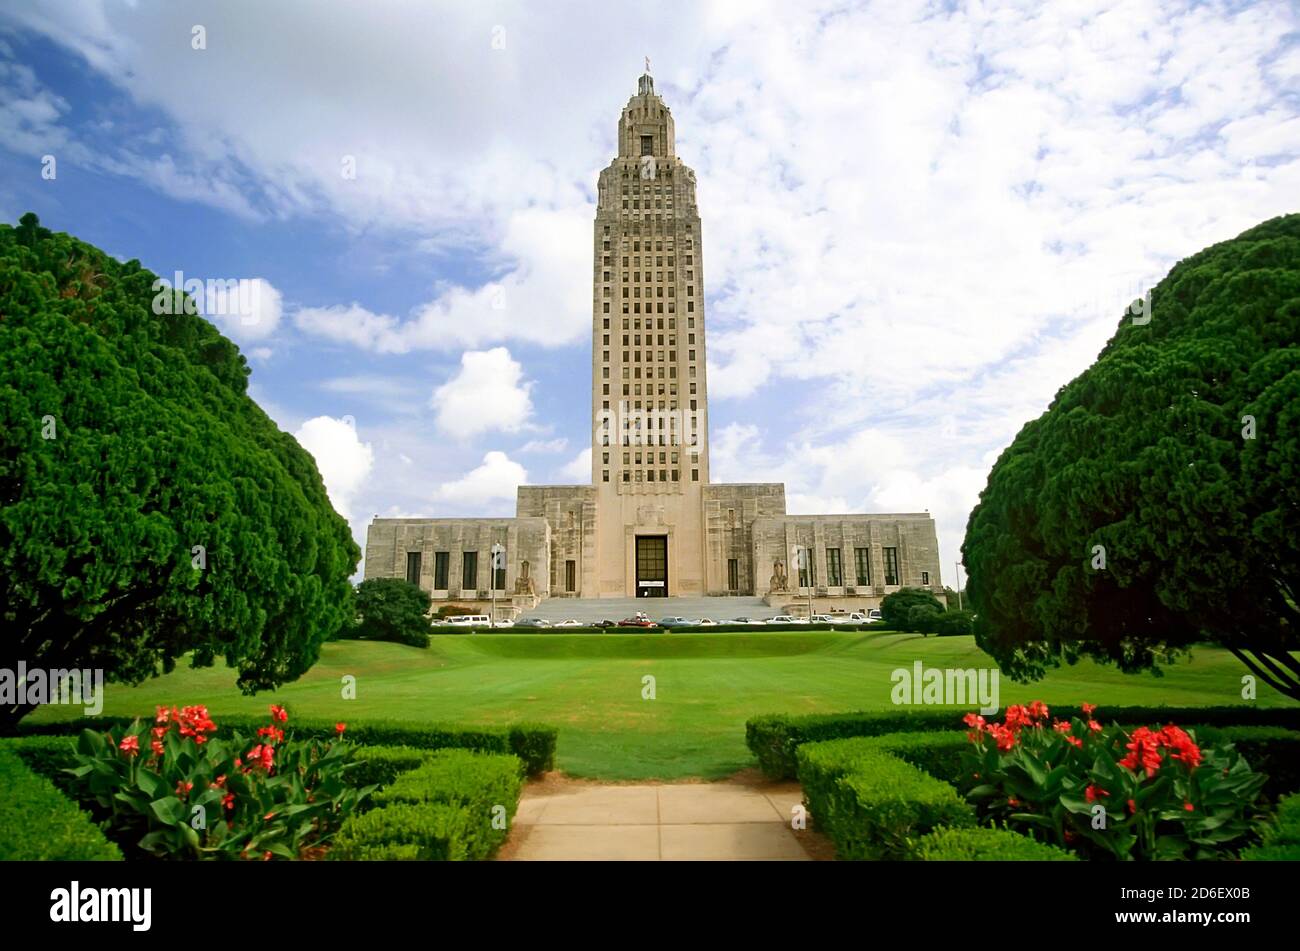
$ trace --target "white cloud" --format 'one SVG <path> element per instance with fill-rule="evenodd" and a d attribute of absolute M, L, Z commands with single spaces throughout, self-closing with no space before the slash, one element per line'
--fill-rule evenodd
<path fill-rule="evenodd" d="M 282 315 L 282 295 L 270 282 L 262 278 L 248 279 L 213 279 L 205 282 L 204 292 L 196 296 L 196 302 L 204 316 L 218 326 L 222 333 L 238 343 L 264 342 L 276 332 Z"/>
<path fill-rule="evenodd" d="M 503 346 L 485 351 L 467 351 L 462 355 L 460 369 L 450 380 L 435 390 L 430 401 L 438 428 L 446 434 L 463 439 L 488 431 L 517 432 L 528 422 L 532 409 L 529 393 L 530 384 L 524 381 L 522 367 Z"/>
<path fill-rule="evenodd" d="M 592 449 L 588 447 L 581 451 L 569 462 L 560 469 L 560 477 L 574 483 L 588 484 L 591 480 Z"/>
<path fill-rule="evenodd" d="M 374 455 L 370 444 L 361 442 L 354 427 L 342 420 L 326 416 L 318 416 L 304 422 L 294 434 L 295 439 L 314 457 L 334 508 L 347 520 L 352 520 L 352 502 L 364 485 L 373 465 Z"/>
<path fill-rule="evenodd" d="M 517 487 L 527 482 L 527 473 L 523 466 L 509 459 L 505 453 L 500 451 L 489 451 L 483 458 L 482 464 L 456 480 L 444 484 L 436 491 L 436 499 L 461 506 L 483 505 L 493 501 L 514 500 L 517 493 Z"/>
<path fill-rule="evenodd" d="M 558 437 L 550 440 L 530 440 L 518 450 L 522 453 L 561 453 L 568 447 L 568 438 Z"/>

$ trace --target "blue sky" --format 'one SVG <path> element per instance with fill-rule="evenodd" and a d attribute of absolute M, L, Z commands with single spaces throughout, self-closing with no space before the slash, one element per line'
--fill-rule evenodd
<path fill-rule="evenodd" d="M 1098 353 L 1126 306 L 1184 256 L 1294 207 L 1300 187 L 1300 47 L 1295 7 L 1287 2 L 975 4 L 564 3 L 54 2 L 0 10 L 0 219 L 34 210 L 44 222 L 170 277 L 249 281 L 256 319 L 211 315 L 250 357 L 253 396 L 315 455 L 332 497 L 360 540 L 372 515 L 511 515 L 516 484 L 586 481 L 589 437 L 591 227 L 597 171 L 613 157 L 615 124 L 648 54 L 658 89 L 676 116 L 678 154 L 697 171 L 703 230 L 713 477 L 719 481 L 784 480 L 791 512 L 932 511 L 950 581 L 967 515 L 998 452 Z M 45 156 L 56 158 L 55 178 L 41 177 Z"/>

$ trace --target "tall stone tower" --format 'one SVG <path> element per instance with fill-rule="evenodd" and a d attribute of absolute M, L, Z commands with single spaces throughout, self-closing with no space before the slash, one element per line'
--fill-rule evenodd
<path fill-rule="evenodd" d="M 694 172 L 676 156 L 673 118 L 646 71 L 618 121 L 618 156 L 600 173 L 593 239 L 593 433 L 592 480 L 597 492 L 599 591 L 620 596 L 703 593 L 706 589 L 703 543 L 703 493 L 709 481 L 708 425 L 702 249 Z"/>

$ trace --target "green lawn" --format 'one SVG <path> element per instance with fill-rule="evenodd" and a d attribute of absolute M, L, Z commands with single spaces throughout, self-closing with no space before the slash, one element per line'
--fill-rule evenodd
<path fill-rule="evenodd" d="M 800 633 L 796 634 L 491 635 L 435 637 L 428 651 L 383 643 L 338 642 L 325 645 L 321 662 L 299 681 L 258 697 L 244 697 L 233 688 L 233 673 L 223 668 L 184 669 L 136 688 L 108 686 L 105 714 L 151 714 L 156 704 L 206 703 L 219 723 L 222 714 L 263 711 L 270 702 L 284 703 L 292 714 L 355 721 L 376 717 L 421 721 L 500 723 L 522 719 L 547 721 L 560 727 L 558 767 L 572 775 L 615 779 L 721 777 L 753 763 L 744 744 L 744 722 L 751 715 L 776 712 L 835 712 L 890 707 L 891 671 L 919 659 L 928 667 L 991 667 L 971 638 L 923 638 L 916 634 Z M 1127 675 L 1089 663 L 1057 671 L 1038 684 L 1020 685 L 1001 679 L 1001 704 L 1040 698 L 1051 704 L 1087 701 L 1105 705 L 1203 705 L 1239 703 L 1243 667 L 1225 651 L 1205 646 L 1162 677 Z M 37 721 L 79 714 L 79 708 L 47 707 L 32 716 Z M 341 677 L 356 676 L 357 699 L 340 699 Z M 1261 685 L 1258 704 L 1281 705 L 1291 702 Z M 642 700 L 642 676 L 655 676 L 657 699 Z"/>

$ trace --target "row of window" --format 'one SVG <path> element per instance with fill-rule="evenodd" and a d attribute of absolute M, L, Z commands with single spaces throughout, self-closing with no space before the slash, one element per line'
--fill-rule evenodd
<path fill-rule="evenodd" d="M 622 366 L 622 379 L 642 379 L 642 369 L 639 365 L 634 367 Z M 670 378 L 677 379 L 677 366 L 671 366 L 667 368 L 669 372 L 665 374 L 665 367 L 661 365 L 656 378 L 661 379 Z M 696 365 L 689 365 L 688 370 L 688 376 L 693 379 L 697 376 L 697 369 Z M 651 379 L 656 377 L 653 367 L 646 367 L 645 379 Z M 607 365 L 601 368 L 602 378 L 606 380 L 610 378 L 610 369 Z"/>
<path fill-rule="evenodd" d="M 635 482 L 640 483 L 653 483 L 657 481 L 662 483 L 673 482 L 681 482 L 681 469 L 650 469 L 622 470 L 622 482 L 627 483 Z M 699 482 L 699 469 L 691 469 L 691 481 Z M 602 481 L 608 483 L 610 479 L 610 470 L 604 469 L 602 473 Z M 664 444 L 661 437 L 660 445 Z M 656 481 L 656 471 L 659 475 Z M 623 445 L 630 445 L 625 441 Z"/>
<path fill-rule="evenodd" d="M 622 346 L 629 346 L 629 340 L 635 341 L 630 345 L 641 346 L 642 342 L 641 334 L 630 335 L 625 333 L 622 337 Z M 667 346 L 676 347 L 676 334 L 669 334 L 667 338 Z M 647 346 L 655 345 L 654 335 L 647 333 L 645 342 Z M 689 333 L 687 343 L 693 345 L 697 342 L 695 333 Z M 657 346 L 665 346 L 665 338 L 663 334 L 658 334 Z M 603 344 L 607 347 L 610 343 L 610 334 L 605 333 L 603 337 Z"/>
<path fill-rule="evenodd" d="M 841 557 L 841 549 L 837 548 L 826 548 L 827 587 L 839 587 L 844 585 Z M 871 586 L 870 548 L 858 547 L 854 549 L 854 567 L 857 586 Z M 882 551 L 884 566 L 884 585 L 895 586 L 900 584 L 897 547 L 884 547 Z M 817 586 L 815 562 L 799 570 L 799 587 Z M 922 585 L 929 585 L 929 572 L 922 572 Z"/>
<path fill-rule="evenodd" d="M 626 363 L 655 362 L 676 362 L 677 356 L 677 350 L 640 350 L 628 351 L 624 350 L 622 354 L 622 361 Z M 604 350 L 602 354 L 602 362 L 608 363 L 610 359 L 610 351 Z M 696 361 L 696 350 L 688 350 L 688 361 Z"/>
<path fill-rule="evenodd" d="M 466 551 L 462 553 L 461 572 L 461 589 L 466 590 L 476 590 L 478 586 L 478 551 Z M 436 551 L 434 555 L 434 566 L 432 590 L 449 590 L 450 551 Z M 422 567 L 422 551 L 411 551 L 407 553 L 406 574 L 406 581 L 419 586 Z M 496 590 L 504 590 L 506 586 L 506 568 L 494 569 L 491 587 Z"/>

